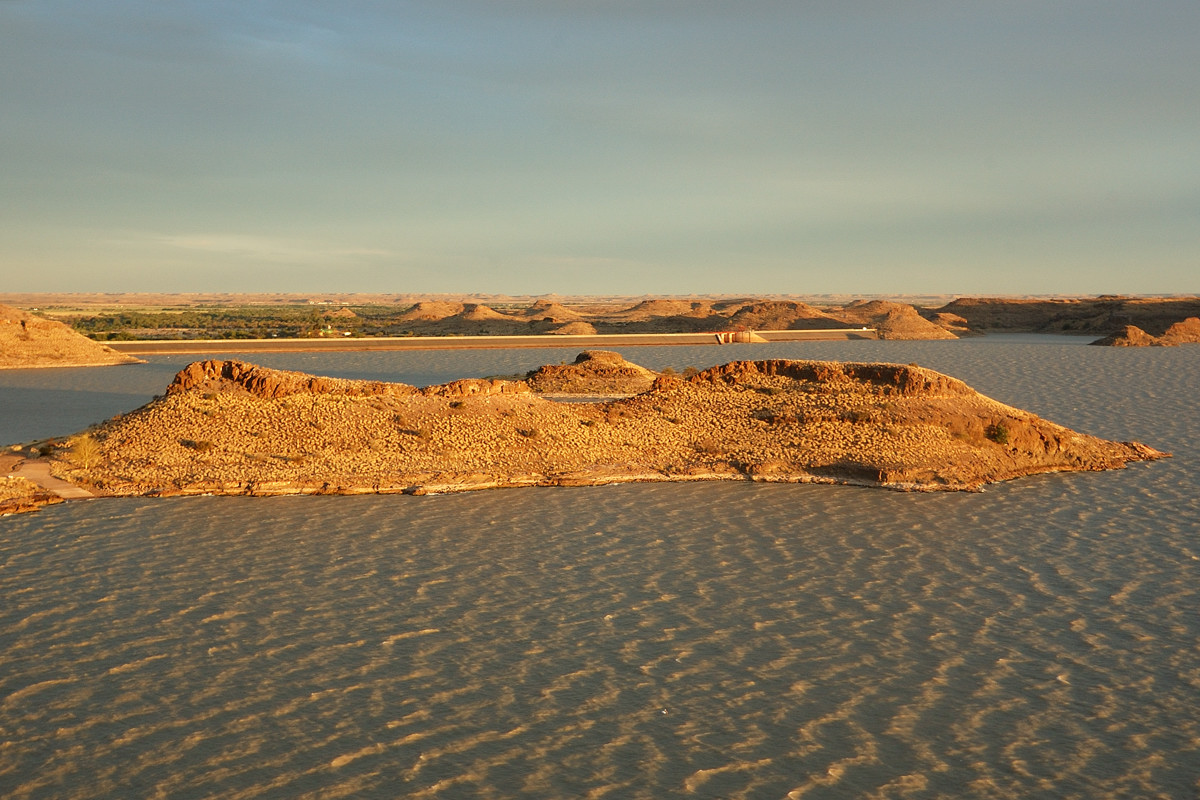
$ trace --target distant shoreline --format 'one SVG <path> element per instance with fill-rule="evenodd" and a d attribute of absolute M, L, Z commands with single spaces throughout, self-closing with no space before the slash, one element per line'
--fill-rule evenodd
<path fill-rule="evenodd" d="M 210 354 L 264 352 L 321 352 L 476 349 L 543 348 L 559 347 L 582 348 L 629 346 L 717 345 L 716 333 L 678 333 L 561 335 L 429 336 L 394 337 L 338 337 L 293 339 L 154 340 L 106 341 L 107 346 L 125 355 Z M 770 342 L 877 339 L 876 330 L 869 328 L 758 331 L 753 332 Z"/>

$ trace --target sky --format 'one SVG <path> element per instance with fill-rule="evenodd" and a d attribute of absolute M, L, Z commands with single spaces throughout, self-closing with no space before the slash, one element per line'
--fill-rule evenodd
<path fill-rule="evenodd" d="M 1200 292 L 1200 2 L 1193 0 L 1106 1 L 656 0 L 236 0 L 0 0 L 0 291 L 377 292 L 536 294 L 1148 294 Z"/>

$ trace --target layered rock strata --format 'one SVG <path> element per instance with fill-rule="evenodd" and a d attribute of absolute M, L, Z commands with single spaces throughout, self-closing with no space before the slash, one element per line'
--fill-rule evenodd
<path fill-rule="evenodd" d="M 505 486 L 582 485 L 638 481 L 719 480 L 849 483 L 908 490 L 973 490 L 991 482 L 1042 472 L 1110 469 L 1166 455 L 1141 444 L 1112 442 L 1080 434 L 982 396 L 954 378 L 915 366 L 772 360 L 732 363 L 705 370 L 687 379 L 662 375 L 636 396 L 603 402 L 561 403 L 541 397 L 524 381 L 471 380 L 420 389 L 397 384 L 338 380 L 266 369 L 234 361 L 197 363 L 182 371 L 165 396 L 89 432 L 92 463 L 85 468 L 65 457 L 55 465 L 59 475 L 109 495 L 436 492 Z"/>

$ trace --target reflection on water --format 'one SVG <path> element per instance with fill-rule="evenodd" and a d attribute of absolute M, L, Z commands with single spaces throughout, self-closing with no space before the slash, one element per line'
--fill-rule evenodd
<path fill-rule="evenodd" d="M 1117 472 L 1036 477 L 966 495 L 910 495 L 842 487 L 693 484 L 498 491 L 446 497 L 190 498 L 74 502 L 0 523 L 0 797 L 151 797 L 1193 797 L 1200 791 L 1200 486 L 1196 476 L 1197 375 L 1184 348 L 1155 354 L 1016 343 L 954 350 L 922 344 L 888 348 L 891 360 L 927 363 L 1059 422 L 1175 450 L 1177 458 Z"/>

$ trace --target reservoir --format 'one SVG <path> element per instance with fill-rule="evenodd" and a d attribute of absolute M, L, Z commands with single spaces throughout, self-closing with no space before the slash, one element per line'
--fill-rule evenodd
<path fill-rule="evenodd" d="M 733 359 L 800 358 L 917 363 L 962 379 L 984 394 L 1083 432 L 1169 450 L 1175 458 L 1111 472 L 1035 476 L 968 494 L 907 494 L 853 487 L 714 483 L 505 490 L 442 496 L 112 499 L 72 502 L 0 520 L 0 796 L 11 798 L 593 797 L 598 798 L 1072 798 L 1195 797 L 1200 781 L 1200 348 L 1087 348 L 1085 338 L 994 336 L 950 342 L 857 341 L 617 348 L 630 360 L 655 369 L 705 367 Z M 192 356 L 153 356 L 148 364 L 108 368 L 0 371 L 0 444 L 67 434 L 150 400 Z M 576 356 L 567 349 L 256 354 L 247 359 L 275 368 L 418 384 L 516 373 Z"/>

